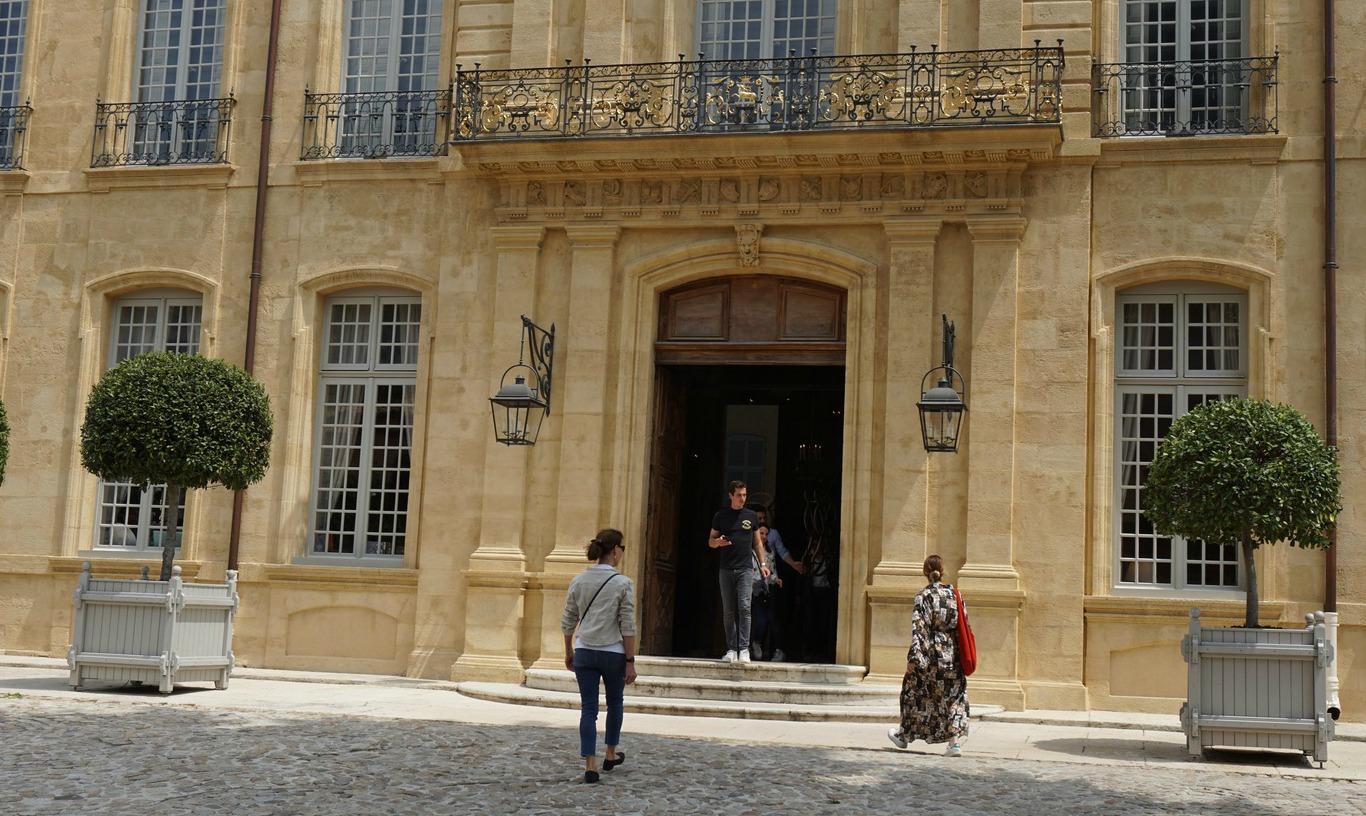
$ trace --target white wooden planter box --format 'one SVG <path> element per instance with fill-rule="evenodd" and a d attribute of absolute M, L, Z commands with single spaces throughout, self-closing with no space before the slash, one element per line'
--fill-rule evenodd
<path fill-rule="evenodd" d="M 231 649 L 233 617 L 238 604 L 236 571 L 228 571 L 226 584 L 183 583 L 180 566 L 175 566 L 170 581 L 126 579 L 95 579 L 89 563 L 84 563 L 73 597 L 74 611 L 71 647 L 68 656 L 71 686 L 78 689 L 88 680 L 131 681 L 157 684 L 161 693 L 170 693 L 177 682 L 210 681 L 219 689 L 226 689 L 233 661 Z"/>
<path fill-rule="evenodd" d="M 1198 609 L 1192 609 L 1188 634 L 1182 640 L 1182 654 L 1188 665 L 1188 695 L 1180 715 L 1191 758 L 1199 758 L 1207 747 L 1229 747 L 1300 750 L 1320 763 L 1326 762 L 1328 744 L 1334 737 L 1334 723 L 1328 713 L 1328 668 L 1333 659 L 1322 612 L 1307 616 L 1307 627 L 1297 630 L 1202 627 Z"/>

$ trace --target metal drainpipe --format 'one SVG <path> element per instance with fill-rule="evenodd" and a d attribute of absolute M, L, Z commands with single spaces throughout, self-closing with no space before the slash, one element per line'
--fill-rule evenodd
<path fill-rule="evenodd" d="M 244 364 L 244 370 L 253 373 L 263 250 L 263 239 L 269 176 L 274 93 L 282 0 L 273 0 L 269 25 L 268 48 L 259 148 L 252 250 Z M 238 565 L 244 491 L 235 491 L 233 501 L 227 569 L 236 570 Z"/>
<path fill-rule="evenodd" d="M 1335 199 L 1336 195 L 1336 124 L 1335 25 L 1334 0 L 1324 0 L 1323 40 L 1324 56 L 1323 104 L 1324 108 L 1324 238 L 1325 382 L 1326 443 L 1335 447 L 1338 443 L 1337 398 L 1337 372 L 1336 229 Z M 1328 624 L 1328 638 L 1336 656 L 1338 619 L 1337 608 L 1337 563 L 1336 540 L 1335 535 L 1326 553 L 1324 598 L 1325 617 Z M 1328 711 L 1336 720 L 1340 713 L 1339 686 L 1335 656 L 1329 668 Z"/>

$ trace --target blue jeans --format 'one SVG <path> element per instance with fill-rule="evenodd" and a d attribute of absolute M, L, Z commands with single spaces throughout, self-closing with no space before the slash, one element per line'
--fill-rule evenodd
<path fill-rule="evenodd" d="M 605 686 L 607 707 L 605 745 L 615 746 L 619 744 L 623 718 L 623 702 L 626 673 L 625 654 L 592 649 L 577 648 L 574 653 L 574 669 L 581 696 L 580 740 L 582 757 L 596 756 L 596 725 L 598 713 L 598 693 L 600 680 Z"/>
<path fill-rule="evenodd" d="M 723 610 L 723 622 L 728 650 L 737 651 L 749 649 L 751 626 L 751 606 L 754 569 L 750 568 L 734 570 L 721 567 L 718 574 Z"/>

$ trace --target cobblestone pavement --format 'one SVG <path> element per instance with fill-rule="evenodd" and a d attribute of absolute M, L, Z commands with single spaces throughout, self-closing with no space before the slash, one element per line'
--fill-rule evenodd
<path fill-rule="evenodd" d="M 433 814 L 708 814 L 718 816 L 761 814 L 1070 814 L 1237 814 L 1241 816 L 1366 814 L 1366 782 L 1290 777 L 1240 766 L 1238 772 L 1223 772 L 1207 763 L 1163 767 L 1134 762 L 1092 764 L 974 757 L 970 740 L 963 758 L 949 759 L 918 742 L 905 752 L 882 746 L 855 748 L 745 744 L 743 722 L 737 722 L 731 739 L 701 739 L 630 733 L 630 716 L 622 745 L 628 760 L 596 785 L 584 785 L 574 730 L 526 725 L 480 725 L 440 720 L 382 719 L 367 716 L 166 706 L 148 691 L 148 702 L 42 698 L 14 692 L 0 697 L 0 813 L 15 816 L 66 814 Z"/>

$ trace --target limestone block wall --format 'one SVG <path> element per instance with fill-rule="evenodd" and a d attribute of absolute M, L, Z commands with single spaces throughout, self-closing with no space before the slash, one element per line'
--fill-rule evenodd
<path fill-rule="evenodd" d="M 1184 675 L 1177 648 L 1192 598 L 1127 596 L 1113 589 L 1114 296 L 1128 286 L 1172 278 L 1225 282 L 1249 292 L 1249 393 L 1292 402 L 1323 426 L 1321 40 L 1302 8 L 1249 1 L 1250 53 L 1281 52 L 1279 134 L 1181 138 L 1092 139 L 1090 63 L 1118 60 L 1117 2 L 865 0 L 840 3 L 839 50 L 856 53 L 1065 44 L 1063 126 L 1054 129 L 727 136 L 458 147 L 438 158 L 299 162 L 305 91 L 340 87 L 341 0 L 284 4 L 254 372 L 267 384 L 278 423 L 271 470 L 243 501 L 236 655 L 246 665 L 513 679 L 555 650 L 564 584 L 583 564 L 582 541 L 604 524 L 639 539 L 645 528 L 656 294 L 665 288 L 709 276 L 780 273 L 847 287 L 850 298 L 839 657 L 894 682 L 904 661 L 910 603 L 926 553 L 942 553 L 968 595 L 984 654 L 973 699 L 1021 706 L 1171 711 Z M 238 99 L 227 166 L 89 168 L 93 102 L 128 98 L 136 3 L 75 0 L 35 4 L 23 86 L 34 107 L 25 169 L 0 176 L 0 388 L 15 431 L 1 498 L 0 573 L 0 651 L 62 655 L 69 639 L 69 593 L 80 559 L 94 557 L 97 574 L 135 574 L 138 560 L 91 552 L 96 482 L 79 468 L 80 405 L 107 363 L 109 310 L 115 297 L 155 287 L 198 292 L 204 304 L 203 352 L 243 361 L 269 3 L 232 3 L 223 80 Z M 329 295 L 380 288 L 416 293 L 423 302 L 407 552 L 393 568 L 319 565 L 306 557 L 323 306 Z M 1366 431 L 1366 289 L 1356 284 L 1366 249 L 1366 125 L 1359 108 L 1366 9 L 1339 3 L 1339 422 L 1346 503 L 1339 527 L 1340 672 L 1349 678 L 1366 643 L 1366 552 L 1361 549 L 1362 439 Z M 696 5 L 686 0 L 459 0 L 447 3 L 441 69 L 668 60 L 694 50 Z M 491 441 L 487 400 L 513 356 L 522 313 L 558 328 L 556 401 L 535 449 L 508 449 Z M 940 313 L 956 320 L 971 412 L 958 457 L 927 457 L 907 410 L 937 352 Z M 1288 626 L 1322 603 L 1323 554 L 1276 546 L 1259 553 L 1265 614 Z M 183 566 L 213 581 L 226 569 L 232 496 L 212 489 L 190 497 Z M 762 227 L 755 267 L 742 266 L 735 224 Z M 1237 594 L 1196 600 L 1213 619 L 1238 617 Z M 1344 717 L 1366 712 L 1360 684 L 1343 683 Z M 639 549 L 630 549 L 626 571 L 640 576 Z"/>

